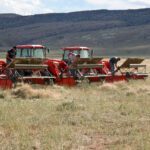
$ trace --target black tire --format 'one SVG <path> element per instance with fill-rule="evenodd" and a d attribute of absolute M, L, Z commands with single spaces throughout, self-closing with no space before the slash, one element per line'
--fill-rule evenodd
<path fill-rule="evenodd" d="M 6 72 L 8 78 L 15 84 L 16 84 L 18 79 L 19 75 L 16 70 L 11 69 L 7 69 Z"/>
<path fill-rule="evenodd" d="M 126 78 L 130 78 L 131 76 L 130 72 L 126 72 Z"/>

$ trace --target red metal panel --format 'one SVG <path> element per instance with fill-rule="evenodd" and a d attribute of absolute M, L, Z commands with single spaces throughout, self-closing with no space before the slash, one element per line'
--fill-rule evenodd
<path fill-rule="evenodd" d="M 39 45 L 17 45 L 16 48 L 21 48 L 19 49 L 24 48 L 45 48 L 45 46 Z"/>
<path fill-rule="evenodd" d="M 56 81 L 56 82 L 58 85 L 69 86 L 69 87 L 77 85 L 76 84 L 76 80 L 75 82 L 74 78 L 70 77 L 66 77 L 68 78 L 63 78 L 59 80 Z"/>
<path fill-rule="evenodd" d="M 102 78 L 98 77 L 90 77 L 88 78 L 90 82 L 99 82 L 103 80 Z"/>
<path fill-rule="evenodd" d="M 114 76 L 109 76 L 105 78 L 105 81 L 108 82 L 113 83 L 111 82 L 123 81 L 127 81 L 127 79 L 125 75 L 116 75 Z"/>
<path fill-rule="evenodd" d="M 137 80 L 140 79 L 145 79 L 149 76 L 147 75 L 138 75 L 134 74 L 130 76 L 129 79 Z"/>
<path fill-rule="evenodd" d="M 64 47 L 66 48 L 62 48 L 62 50 L 91 50 L 91 48 L 85 47 Z"/>
<path fill-rule="evenodd" d="M 3 89 L 11 89 L 13 84 L 12 85 L 12 81 L 8 79 L 0 79 L 0 88 Z"/>

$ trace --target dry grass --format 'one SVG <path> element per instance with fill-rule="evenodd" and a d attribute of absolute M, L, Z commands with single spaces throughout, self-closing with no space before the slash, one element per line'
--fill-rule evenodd
<path fill-rule="evenodd" d="M 24 85 L 20 85 L 15 89 L 8 91 L 0 91 L 0 149 L 7 150 L 23 150 L 32 149 L 43 150 L 47 149 L 58 150 L 91 150 L 89 149 L 98 150 L 104 149 L 139 150 L 150 150 L 150 101 L 150 79 L 143 81 L 139 81 L 121 82 L 113 84 L 91 84 L 90 86 L 84 85 L 73 88 L 69 88 L 56 86 L 52 87 L 42 86 L 44 87 Z"/>

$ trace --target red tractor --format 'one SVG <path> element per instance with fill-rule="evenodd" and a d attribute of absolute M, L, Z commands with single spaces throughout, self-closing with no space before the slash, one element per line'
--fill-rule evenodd
<path fill-rule="evenodd" d="M 63 57 L 62 59 L 68 64 L 70 63 L 69 56 L 71 54 L 75 54 L 73 55 L 78 56 L 79 54 L 80 58 L 78 60 L 74 61 L 74 69 L 76 70 L 78 77 L 81 81 L 85 79 L 90 82 L 92 82 L 96 81 L 96 82 L 101 80 L 100 76 L 101 77 L 102 76 L 101 72 L 98 71 L 98 69 L 102 69 L 103 68 L 103 64 L 101 62 L 102 58 L 93 58 L 93 50 L 91 48 L 85 47 L 64 47 L 66 48 L 62 48 L 63 52 Z"/>
<path fill-rule="evenodd" d="M 29 83 L 38 84 L 52 84 L 57 82 L 59 83 L 60 81 L 61 71 L 65 72 L 67 68 L 67 64 L 64 61 L 46 58 L 46 54 L 49 50 L 44 46 L 40 45 L 17 45 L 16 48 L 16 56 L 14 60 L 9 64 L 7 64 L 3 61 L 1 59 L 0 64 L 0 73 L 1 71 L 0 78 L 0 87 L 4 88 L 8 88 L 12 87 L 13 83 L 19 82 L 21 81 Z"/>
<path fill-rule="evenodd" d="M 110 82 L 126 80 L 133 79 L 144 79 L 149 76 L 148 75 L 146 72 L 146 65 L 141 64 L 144 60 L 145 59 L 137 58 L 128 58 L 118 69 L 115 74 L 114 76 L 110 71 L 111 69 L 109 60 L 105 60 L 102 58 L 94 58 L 93 55 L 93 51 L 91 48 L 85 47 L 66 47 L 61 50 L 65 51 L 63 53 L 63 59 L 67 64 L 69 61 L 69 54 L 72 53 L 78 55 L 80 55 L 80 59 L 77 61 L 76 62 L 76 69 L 79 74 L 85 78 L 89 80 L 89 82 L 94 82 L 103 81 Z"/>

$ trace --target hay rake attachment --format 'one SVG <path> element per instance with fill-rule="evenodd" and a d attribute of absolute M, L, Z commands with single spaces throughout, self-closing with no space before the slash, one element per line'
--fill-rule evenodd
<path fill-rule="evenodd" d="M 145 59 L 137 58 L 128 58 L 120 67 L 121 72 L 126 75 L 127 78 L 132 79 L 145 79 L 147 76 L 148 78 L 147 67 L 145 64 L 141 64 L 144 60 Z"/>

